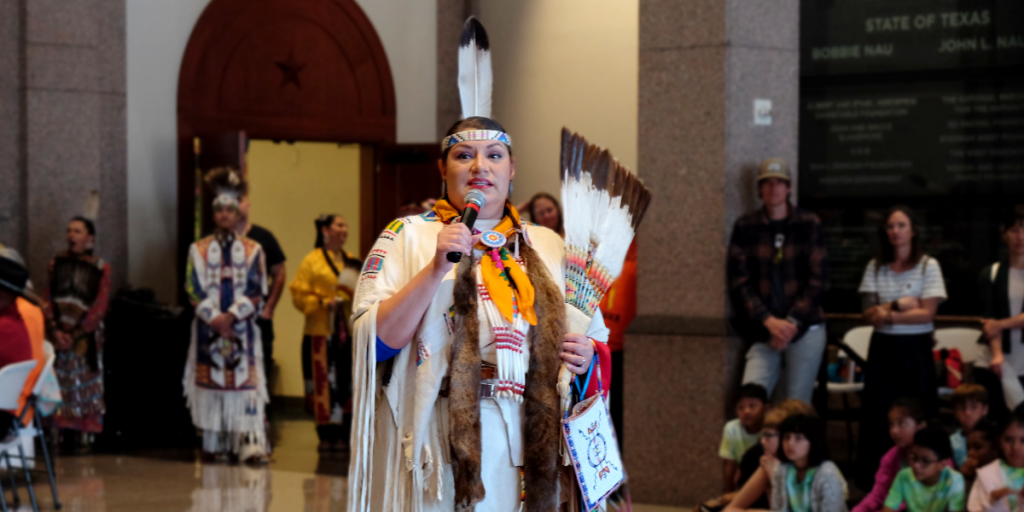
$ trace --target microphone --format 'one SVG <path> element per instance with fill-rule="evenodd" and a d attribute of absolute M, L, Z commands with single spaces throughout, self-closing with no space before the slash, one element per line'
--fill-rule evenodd
<path fill-rule="evenodd" d="M 465 195 L 466 206 L 461 217 L 461 222 L 471 229 L 473 226 L 481 208 L 486 204 L 486 198 L 483 192 L 477 189 L 473 189 Z M 449 252 L 447 255 L 448 262 L 457 263 L 461 260 L 462 252 Z"/>

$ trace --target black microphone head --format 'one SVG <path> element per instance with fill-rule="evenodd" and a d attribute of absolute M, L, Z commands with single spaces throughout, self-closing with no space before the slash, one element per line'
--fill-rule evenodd
<path fill-rule="evenodd" d="M 477 189 L 473 189 L 466 194 L 465 198 L 465 202 L 468 204 L 472 203 L 476 205 L 481 208 L 486 204 L 486 199 L 485 195 L 481 190 Z"/>

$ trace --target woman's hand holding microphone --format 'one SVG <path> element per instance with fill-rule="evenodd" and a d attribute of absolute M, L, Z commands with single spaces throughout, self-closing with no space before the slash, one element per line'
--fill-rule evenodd
<path fill-rule="evenodd" d="M 452 223 L 443 227 L 438 234 L 433 266 L 434 271 L 443 275 L 452 269 L 454 264 L 447 259 L 448 253 L 455 252 L 467 255 L 472 255 L 472 248 L 480 239 L 481 235 L 473 235 L 470 229 L 463 223 Z"/>

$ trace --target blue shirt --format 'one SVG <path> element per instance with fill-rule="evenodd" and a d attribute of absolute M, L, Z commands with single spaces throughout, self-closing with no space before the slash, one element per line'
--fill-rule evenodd
<path fill-rule="evenodd" d="M 378 336 L 376 339 L 376 362 L 383 362 L 391 358 L 400 353 L 401 349 L 396 349 L 386 345 Z"/>
<path fill-rule="evenodd" d="M 962 430 L 959 429 L 950 436 L 950 441 L 953 453 L 953 458 L 955 466 L 959 468 L 963 465 L 967 457 L 966 437 L 962 434 Z"/>

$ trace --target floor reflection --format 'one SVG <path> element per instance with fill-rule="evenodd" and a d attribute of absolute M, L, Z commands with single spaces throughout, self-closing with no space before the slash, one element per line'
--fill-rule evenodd
<path fill-rule="evenodd" d="M 290 420 L 275 423 L 274 437 L 277 441 L 272 464 L 262 468 L 223 464 L 203 464 L 197 461 L 195 451 L 183 450 L 147 451 L 121 455 L 96 455 L 58 458 L 56 465 L 58 487 L 64 512 L 343 512 L 346 505 L 348 457 L 319 457 L 316 451 L 317 439 L 312 421 Z M 41 512 L 51 512 L 55 509 L 45 474 L 35 473 L 33 477 Z M 681 512 L 686 509 L 634 506 L 634 512 Z M 20 484 L 21 507 L 12 509 L 21 512 L 32 511 L 24 485 Z M 10 501 L 9 483 L 4 477 L 3 486 Z"/>
<path fill-rule="evenodd" d="M 243 466 L 213 465 L 204 465 L 201 469 L 201 486 L 192 492 L 192 505 L 189 512 L 264 512 L 269 510 L 272 497 L 271 486 L 271 471 L 267 469 L 256 469 Z"/>
<path fill-rule="evenodd" d="M 339 512 L 345 509 L 347 458 L 319 457 L 316 451 L 317 439 L 312 421 L 293 420 L 276 423 L 274 437 L 278 440 L 271 465 L 261 468 L 224 464 L 202 464 L 196 460 L 196 453 L 188 450 L 150 451 L 119 455 L 96 455 L 58 458 L 55 463 L 62 510 L 78 512 L 136 512 L 142 510 L 156 512 L 291 512 L 299 510 L 310 512 Z M 54 511 L 53 501 L 45 473 L 32 475 L 41 511 Z M 24 484 L 19 481 L 19 492 L 22 503 L 17 512 L 32 510 Z M 10 505 L 10 486 L 5 477 L 3 484 Z"/>
<path fill-rule="evenodd" d="M 319 475 L 305 479 L 303 483 L 305 512 L 344 512 L 347 493 L 347 484 L 345 479 L 327 477 Z"/>

